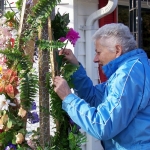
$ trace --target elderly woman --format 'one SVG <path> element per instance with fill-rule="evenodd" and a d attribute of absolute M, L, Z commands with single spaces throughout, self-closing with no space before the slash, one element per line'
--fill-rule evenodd
<path fill-rule="evenodd" d="M 62 107 L 72 119 L 76 123 L 84 130 L 96 138 L 102 140 L 105 150 L 150 150 L 150 64 L 147 55 L 142 49 L 138 49 L 133 36 L 130 32 L 128 27 L 119 23 L 111 23 L 103 26 L 97 30 L 93 37 L 96 49 L 96 56 L 95 54 L 94 62 L 101 64 L 103 71 L 108 79 L 106 82 L 93 86 L 92 81 L 90 80 L 81 64 L 76 59 L 71 50 L 67 49 L 63 52 L 67 60 L 71 63 L 79 66 L 78 70 L 73 74 L 74 90 L 76 94 L 72 93 L 67 83 L 63 78 L 56 76 L 54 80 L 55 90 L 56 92 L 62 100 Z"/>

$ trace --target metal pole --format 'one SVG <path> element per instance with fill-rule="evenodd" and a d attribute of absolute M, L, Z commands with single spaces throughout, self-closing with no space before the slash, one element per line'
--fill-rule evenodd
<path fill-rule="evenodd" d="M 129 0 L 129 27 L 131 32 L 134 36 L 137 42 L 138 46 L 138 48 L 141 48 L 142 46 L 142 33 L 141 28 L 142 30 L 141 26 L 142 26 L 141 20 L 142 22 L 141 15 L 141 0 Z"/>
<path fill-rule="evenodd" d="M 0 19 L 3 15 L 4 9 L 4 0 L 0 0 Z"/>
<path fill-rule="evenodd" d="M 141 0 L 138 0 L 137 3 L 137 9 L 138 7 L 137 12 L 138 24 L 137 24 L 138 38 L 137 37 L 138 47 L 141 48 L 142 46 L 142 41 L 140 40 L 142 40 L 141 36 L 142 38 L 141 31 L 142 33 L 141 28 L 141 18 L 142 20 L 141 15 Z"/>

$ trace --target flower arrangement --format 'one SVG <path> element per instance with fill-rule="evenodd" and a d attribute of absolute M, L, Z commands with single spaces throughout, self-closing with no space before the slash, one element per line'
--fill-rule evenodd
<path fill-rule="evenodd" d="M 81 150 L 81 144 L 86 141 L 85 137 L 80 131 L 80 127 L 75 124 L 70 118 L 61 108 L 61 101 L 57 94 L 54 91 L 52 80 L 52 76 L 51 71 L 47 76 L 47 87 L 49 91 L 50 99 L 50 110 L 47 110 L 55 121 L 56 125 L 56 131 L 54 135 L 49 139 L 51 143 L 45 143 L 47 144 L 41 147 L 39 140 L 41 134 L 37 131 L 33 131 L 30 138 L 26 138 L 28 132 L 26 128 L 27 122 L 32 124 L 40 121 L 38 114 L 36 111 L 37 106 L 36 105 L 35 99 L 38 89 L 38 78 L 28 55 L 25 55 L 23 49 L 20 50 L 18 43 L 18 39 L 17 32 L 19 23 L 17 18 L 15 18 L 15 13 L 11 12 L 7 12 L 4 16 L 5 16 L 3 23 L 0 24 L 0 149 L 10 150 L 8 149 L 17 150 L 35 149 L 40 150 L 44 149 L 53 150 L 59 149 L 62 150 Z M 66 13 L 61 15 L 58 11 L 51 23 L 52 27 L 52 34 L 53 40 L 51 41 L 40 39 L 38 39 L 36 43 L 40 50 L 48 50 L 56 52 L 55 59 L 57 66 L 58 73 L 66 79 L 70 87 L 73 88 L 71 76 L 78 67 L 64 61 L 64 56 L 58 54 L 58 50 L 66 47 L 69 41 L 74 47 L 79 37 L 79 33 L 72 28 L 68 28 L 69 18 L 69 14 Z M 27 40 L 36 38 L 33 35 L 37 35 L 38 31 L 37 29 L 42 26 L 47 19 L 54 8 L 61 0 L 50 1 L 52 0 L 39 0 L 39 2 L 34 6 L 32 10 L 32 14 L 29 14 L 27 21 L 30 28 L 29 29 L 25 29 L 23 34 L 24 36 L 21 40 L 25 43 Z M 22 0 L 18 0 L 17 6 L 20 10 L 21 6 Z M 30 0 L 26 4 L 31 4 Z"/>
<path fill-rule="evenodd" d="M 32 69 L 32 64 L 27 56 L 22 52 L 18 49 L 17 40 L 17 26 L 11 24 L 10 27 L 10 22 L 12 18 L 8 18 L 10 14 L 13 14 L 13 19 L 15 18 L 14 13 L 8 12 L 3 15 L 8 17 L 1 18 L 2 22 L 0 24 L 0 149 L 10 150 L 10 149 L 14 150 L 19 149 L 25 149 L 30 148 L 26 139 L 27 129 L 26 131 L 26 126 L 28 119 L 32 124 L 40 120 L 34 118 L 35 114 L 32 114 L 31 111 L 38 88 L 38 79 L 33 68 Z M 27 115 L 30 114 L 30 117 Z"/>
<path fill-rule="evenodd" d="M 50 91 L 51 101 L 50 105 L 51 107 L 51 115 L 53 116 L 54 120 L 57 120 L 58 121 L 58 125 L 57 130 L 54 137 L 53 136 L 54 141 L 53 145 L 54 144 L 56 149 L 59 148 L 65 150 L 81 150 L 81 145 L 86 142 L 86 138 L 85 135 L 82 134 L 80 130 L 80 127 L 74 123 L 68 115 L 61 109 L 61 105 L 62 101 L 60 99 L 53 90 L 53 86 L 52 84 L 48 84 L 52 86 L 50 88 L 49 86 Z M 65 45 L 60 46 L 60 49 L 65 49 L 69 41 L 74 47 L 79 37 L 80 39 L 79 33 L 74 30 L 73 28 L 69 28 L 68 26 L 69 20 L 69 14 L 66 13 L 62 15 L 58 12 L 57 13 L 53 21 L 52 22 L 52 27 L 53 31 L 57 30 L 57 32 L 62 33 L 64 34 L 60 35 L 62 34 L 57 35 L 57 37 L 54 36 L 56 42 L 57 40 L 63 43 Z M 59 70 L 59 75 L 66 79 L 71 89 L 72 87 L 73 89 L 73 84 L 72 82 L 71 75 L 76 71 L 78 67 L 72 64 L 68 63 L 64 60 L 63 59 L 63 55 L 56 55 L 56 59 L 58 64 L 57 66 L 58 66 L 57 70 Z M 63 143 L 60 141 L 59 140 L 59 139 L 63 139 Z M 58 27 L 57 25 L 59 25 L 59 29 Z"/>

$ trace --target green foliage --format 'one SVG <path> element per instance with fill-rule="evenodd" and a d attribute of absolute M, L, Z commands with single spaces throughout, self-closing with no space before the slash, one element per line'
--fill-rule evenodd
<path fill-rule="evenodd" d="M 78 126 L 74 125 L 72 128 L 69 124 L 70 117 L 69 119 L 69 117 L 64 110 L 61 109 L 62 105 L 61 99 L 58 96 L 54 91 L 54 88 L 52 83 L 51 74 L 47 74 L 47 86 L 49 90 L 50 96 L 50 113 L 53 118 L 59 122 L 57 130 L 54 136 L 54 137 L 51 138 L 51 149 L 49 150 L 58 150 L 56 149 L 63 150 L 81 150 L 80 145 L 86 141 L 85 135 L 83 135 L 80 131 L 75 128 Z M 71 75 L 76 71 L 78 67 L 74 65 L 70 64 L 67 64 L 62 61 L 64 61 L 62 55 L 57 55 L 57 62 L 61 63 L 60 64 L 61 71 L 60 71 L 62 76 L 65 78 L 71 88 L 73 87 L 72 81 L 71 79 Z"/>
<path fill-rule="evenodd" d="M 20 81 L 20 87 L 19 85 L 20 91 L 20 97 L 22 101 L 21 102 L 22 106 L 28 110 L 30 108 L 31 104 L 35 97 L 38 89 L 38 79 L 37 75 L 36 75 L 34 70 L 32 69 L 32 65 L 29 59 L 29 57 L 17 49 L 5 49 L 5 51 L 0 51 L 0 53 L 5 55 L 9 61 L 8 60 L 7 64 L 9 68 L 12 66 L 16 68 L 18 72 L 19 77 L 23 80 Z"/>
<path fill-rule="evenodd" d="M 15 12 L 13 11 L 7 11 L 4 15 L 6 18 L 6 20 L 7 18 L 6 23 L 9 25 L 7 26 L 14 27 L 17 29 L 19 24 L 17 20 L 17 17 Z"/>
<path fill-rule="evenodd" d="M 61 48 L 66 44 L 58 41 L 53 41 L 43 40 L 39 40 L 38 39 L 37 44 L 41 50 L 51 50 Z"/>
<path fill-rule="evenodd" d="M 19 0 L 14 4 L 16 4 L 16 8 L 19 10 L 21 10 L 22 6 L 23 0 Z"/>
<path fill-rule="evenodd" d="M 73 85 L 71 77 L 73 74 L 78 68 L 78 66 L 71 64 L 64 64 L 64 66 L 63 66 L 61 71 L 63 76 L 66 80 L 68 83 L 71 89 L 72 87 L 73 89 Z"/>
<path fill-rule="evenodd" d="M 21 102 L 21 103 L 24 109 L 25 107 L 28 111 L 29 108 L 30 110 L 31 104 L 34 100 L 34 99 L 36 96 L 37 91 L 38 87 L 38 80 L 37 75 L 34 74 L 34 72 L 30 72 L 26 73 L 27 72 L 21 74 L 22 78 L 20 85 L 20 91 L 21 89 L 20 97 L 22 101 Z"/>
<path fill-rule="evenodd" d="M 22 117 L 20 117 L 16 115 L 17 113 L 16 109 L 12 108 L 9 109 L 11 110 L 6 112 L 6 111 L 1 112 L 3 111 L 0 111 L 0 115 L 8 114 L 7 115 L 9 116 L 9 120 L 7 124 L 7 128 L 8 127 L 12 126 L 13 123 L 13 128 L 11 128 L 7 131 L 0 133 L 0 143 L 3 143 L 1 148 L 5 149 L 4 148 L 8 145 L 8 143 L 12 142 L 12 143 L 16 144 L 15 142 L 16 138 L 15 140 L 15 134 L 19 132 L 24 134 L 24 136 L 26 132 L 24 128 L 26 123 L 24 121 L 23 123 L 21 118 Z"/>
<path fill-rule="evenodd" d="M 25 42 L 32 38 L 34 35 L 34 33 L 38 33 L 38 28 L 43 26 L 45 23 L 48 17 L 50 17 L 51 13 L 54 9 L 57 4 L 60 3 L 61 0 L 39 0 L 37 4 L 32 8 L 33 14 L 29 14 L 28 17 L 27 21 L 30 25 L 31 28 L 29 29 L 27 29 L 21 34 L 25 35 L 23 40 L 23 42 Z"/>
<path fill-rule="evenodd" d="M 38 20 L 42 21 L 46 21 L 46 20 L 50 15 L 53 10 L 58 3 L 60 3 L 61 0 L 41 0 L 33 7 L 33 11 Z"/>
<path fill-rule="evenodd" d="M 4 132 L 0 133 L 0 143 L 3 143 L 3 147 L 4 149 L 7 145 L 9 141 L 10 142 L 13 138 L 13 136 L 14 136 L 12 131 L 10 129 L 8 132 Z"/>
<path fill-rule="evenodd" d="M 53 32 L 54 40 L 57 40 L 61 37 L 65 37 L 67 32 L 68 32 L 68 28 L 67 25 L 68 25 L 70 21 L 69 18 L 69 14 L 68 13 L 64 13 L 62 16 L 59 12 L 60 11 L 58 11 L 55 17 L 52 21 L 52 26 Z"/>
<path fill-rule="evenodd" d="M 27 72 L 32 68 L 32 65 L 29 59 L 29 56 L 25 55 L 24 54 L 24 53 L 17 49 L 5 49 L 5 51 L 1 50 L 0 49 L 0 53 L 5 55 L 9 61 L 7 63 L 8 67 L 12 66 L 12 64 L 14 64 L 18 71 L 19 72 L 23 70 Z"/>
<path fill-rule="evenodd" d="M 15 15 L 15 12 L 9 11 L 7 11 L 4 15 L 7 19 L 7 21 L 13 20 Z"/>
<path fill-rule="evenodd" d="M 69 134 L 68 140 L 69 138 L 69 146 L 70 150 L 81 150 L 80 146 L 82 146 L 80 145 L 86 142 L 86 138 L 84 134 L 83 134 L 79 131 L 75 134 L 74 130 L 76 130 L 76 125 L 74 125 L 72 130 Z"/>

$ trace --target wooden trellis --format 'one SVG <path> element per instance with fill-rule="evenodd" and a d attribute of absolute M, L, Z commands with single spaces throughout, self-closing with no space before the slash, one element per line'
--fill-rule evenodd
<path fill-rule="evenodd" d="M 46 86 L 46 75 L 50 70 L 53 72 L 52 77 L 56 76 L 55 75 L 54 60 L 53 50 L 52 52 L 50 52 L 47 50 L 41 51 L 43 50 L 38 49 L 38 56 L 39 80 L 39 102 L 40 110 L 39 114 L 40 118 L 40 143 L 44 148 L 44 145 L 49 143 L 50 141 L 50 117 L 49 113 L 44 110 L 49 110 L 49 94 L 48 90 Z M 31 7 L 32 7 L 29 3 L 27 6 L 27 0 L 24 0 L 23 3 L 21 15 L 19 30 L 19 40 L 20 38 L 19 44 L 20 48 L 24 50 L 26 54 L 30 56 L 32 62 L 35 48 L 35 42 L 33 39 L 29 40 L 24 46 L 23 44 L 21 40 L 21 39 L 23 36 L 23 31 L 27 28 L 29 28 L 29 25 L 27 23 L 27 18 L 28 14 L 32 13 L 31 11 Z M 51 25 L 51 18 L 49 17 L 46 23 L 43 27 L 44 28 L 39 28 L 37 38 L 38 36 L 38 39 L 52 40 Z M 37 0 L 33 0 L 33 5 L 37 5 L 35 4 L 39 1 Z M 51 63 L 51 69 L 50 67 L 49 60 Z M 49 59 L 50 57 L 50 61 Z"/>

